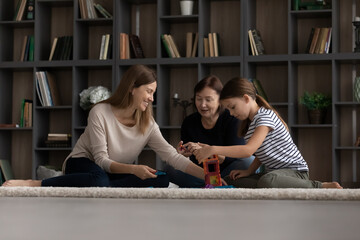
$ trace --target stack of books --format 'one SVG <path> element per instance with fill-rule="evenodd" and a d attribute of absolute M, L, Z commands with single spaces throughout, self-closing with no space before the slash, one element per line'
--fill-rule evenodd
<path fill-rule="evenodd" d="M 203 42 L 204 40 L 204 57 L 219 57 L 220 55 L 220 38 L 218 33 L 208 33 L 208 37 L 204 37 Z"/>
<path fill-rule="evenodd" d="M 140 58 L 145 58 L 144 52 L 138 36 L 134 34 L 120 33 L 120 59 Z"/>
<path fill-rule="evenodd" d="M 306 52 L 306 53 L 315 54 L 320 54 L 329 53 L 331 44 L 332 27 L 325 27 L 319 28 L 321 27 L 316 27 L 311 29 L 310 35 L 308 41 Z"/>
<path fill-rule="evenodd" d="M 102 37 L 100 49 L 100 53 L 99 58 L 100 60 L 104 60 L 111 59 L 112 57 L 112 44 L 113 40 L 112 38 L 112 34 L 103 34 Z"/>
<path fill-rule="evenodd" d="M 22 127 L 32 127 L 33 123 L 33 115 L 32 111 L 33 107 L 33 101 L 28 99 L 24 99 L 22 100 L 21 111 L 20 123 L 19 126 Z"/>
<path fill-rule="evenodd" d="M 34 14 L 35 0 L 18 0 L 14 16 L 14 21 L 20 21 L 25 19 L 28 20 L 33 20 L 34 18 Z"/>
<path fill-rule="evenodd" d="M 176 44 L 173 38 L 170 34 L 162 34 L 161 37 L 163 44 L 167 53 L 170 58 L 179 58 L 181 57 Z"/>
<path fill-rule="evenodd" d="M 186 37 L 186 57 L 188 58 L 192 57 L 196 57 L 197 53 L 198 39 L 198 35 L 197 31 L 196 33 L 191 32 L 187 32 Z"/>
<path fill-rule="evenodd" d="M 72 59 L 73 41 L 73 36 L 62 36 L 60 37 L 55 37 L 53 41 L 52 47 L 50 52 L 49 61 L 56 60 L 70 60 Z"/>
<path fill-rule="evenodd" d="M 41 71 L 37 71 L 36 74 L 36 89 L 40 102 L 42 106 L 57 106 L 61 105 L 61 101 L 59 92 L 56 81 L 55 76 L 49 72 Z"/>
<path fill-rule="evenodd" d="M 252 55 L 255 56 L 261 55 L 265 53 L 264 45 L 262 40 L 260 34 L 259 30 L 255 29 L 251 30 L 251 28 L 248 32 L 249 39 L 251 52 Z"/>
<path fill-rule="evenodd" d="M 112 14 L 111 14 L 101 5 L 97 3 L 93 3 L 95 2 L 92 0 L 79 0 L 80 14 L 82 19 L 94 19 L 99 18 L 98 13 L 99 13 L 101 17 L 106 18 L 112 18 Z M 97 13 L 96 11 L 97 9 Z"/>
<path fill-rule="evenodd" d="M 34 61 L 34 36 L 32 35 L 25 35 L 23 41 L 21 51 L 20 61 Z"/>
<path fill-rule="evenodd" d="M 45 146 L 48 147 L 71 147 L 71 134 L 63 133 L 48 133 L 47 139 L 45 141 Z"/>

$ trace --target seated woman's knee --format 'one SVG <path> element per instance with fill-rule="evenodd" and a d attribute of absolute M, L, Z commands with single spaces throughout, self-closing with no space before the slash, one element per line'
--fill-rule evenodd
<path fill-rule="evenodd" d="M 91 177 L 91 181 L 92 181 L 91 185 L 93 186 L 100 187 L 108 187 L 110 186 L 110 182 L 108 177 L 106 173 L 103 171 L 94 171 L 90 173 Z"/>

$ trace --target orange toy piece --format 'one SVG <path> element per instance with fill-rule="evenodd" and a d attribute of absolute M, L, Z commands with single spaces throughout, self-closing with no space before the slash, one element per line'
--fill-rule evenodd
<path fill-rule="evenodd" d="M 203 165 L 205 176 L 205 184 L 207 185 L 218 186 L 222 186 L 221 177 L 220 173 L 219 160 L 217 155 L 213 155 L 212 159 L 210 156 L 208 159 L 204 160 Z"/>

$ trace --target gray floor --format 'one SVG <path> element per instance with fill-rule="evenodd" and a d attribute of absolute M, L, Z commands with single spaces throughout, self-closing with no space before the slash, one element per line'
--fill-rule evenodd
<path fill-rule="evenodd" d="M 0 239 L 7 240 L 15 239 L 50 240 L 60 239 L 64 240 L 73 239 L 99 240 L 116 239 L 179 239 L 183 240 L 196 239 L 287 239 L 303 239 L 313 240 L 324 239 L 329 240 L 360 239 L 360 202 L 342 201 L 304 201 L 236 200 L 198 200 L 112 199 L 70 198 L 12 198 L 2 197 L 0 201 Z"/>

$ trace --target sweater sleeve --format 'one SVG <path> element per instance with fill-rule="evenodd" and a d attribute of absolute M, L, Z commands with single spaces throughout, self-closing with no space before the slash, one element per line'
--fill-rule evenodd
<path fill-rule="evenodd" d="M 184 171 L 186 168 L 191 162 L 189 159 L 178 153 L 177 153 L 176 149 L 167 142 L 163 137 L 160 131 L 159 127 L 155 122 L 151 130 L 150 137 L 148 143 L 149 147 L 153 149 L 160 157 L 163 161 L 174 167 L 174 168 L 179 170 Z"/>
<path fill-rule="evenodd" d="M 91 154 L 93 158 L 95 163 L 97 164 L 106 171 L 110 173 L 110 166 L 113 161 L 109 157 L 107 140 L 105 127 L 104 124 L 105 119 L 96 109 L 92 109 L 89 114 L 88 121 L 88 141 L 91 143 L 88 147 Z"/>

